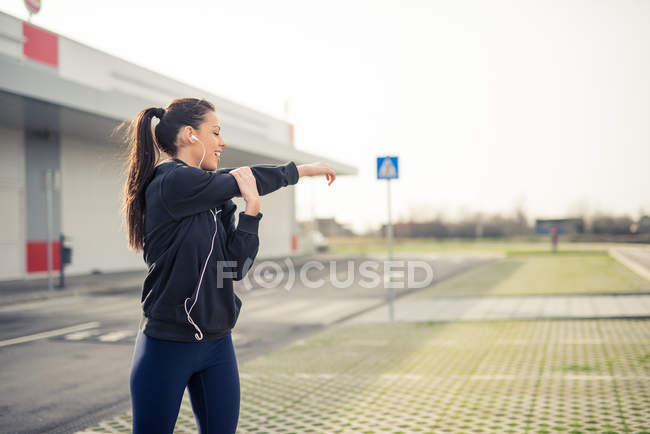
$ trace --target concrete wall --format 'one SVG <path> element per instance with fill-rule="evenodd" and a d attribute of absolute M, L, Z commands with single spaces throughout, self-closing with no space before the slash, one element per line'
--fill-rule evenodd
<path fill-rule="evenodd" d="M 26 256 L 25 247 L 26 234 L 25 203 L 25 168 L 24 133 L 22 129 L 14 128 L 0 125 L 0 151 L 3 155 L 0 160 L 0 217 L 2 228 L 0 232 L 0 279 L 5 280 L 19 279 L 24 277 L 26 268 L 25 261 Z"/>
<path fill-rule="evenodd" d="M 48 247 L 51 253 L 50 258 L 52 271 L 60 270 L 60 247 L 59 236 L 61 229 L 61 206 L 59 182 L 60 166 L 60 151 L 59 134 L 55 131 L 26 128 L 24 132 L 26 230 L 26 272 L 33 276 L 46 276 L 48 268 Z M 50 172 L 49 179 L 49 203 L 48 200 L 48 183 L 46 173 Z M 32 117 L 31 110 L 27 107 L 27 117 Z"/>
<path fill-rule="evenodd" d="M 65 243 L 73 248 L 72 264 L 66 267 L 66 271 L 69 275 L 88 273 L 95 269 L 105 272 L 146 268 L 141 254 L 127 249 L 126 229 L 121 214 L 121 197 L 124 179 L 121 161 L 115 157 L 116 148 L 106 143 L 63 136 L 61 140 L 62 206 L 63 210 L 62 223 L 63 234 L 72 238 Z"/>

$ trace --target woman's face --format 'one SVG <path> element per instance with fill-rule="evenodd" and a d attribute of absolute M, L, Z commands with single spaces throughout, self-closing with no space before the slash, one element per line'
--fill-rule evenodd
<path fill-rule="evenodd" d="M 205 147 L 205 156 L 201 164 L 201 168 L 205 170 L 215 171 L 220 161 L 220 156 L 222 149 L 227 145 L 221 134 L 221 128 L 219 119 L 214 111 L 210 111 L 205 114 L 203 122 L 199 125 L 199 129 L 194 133 L 201 142 L 194 141 L 194 155 L 198 155 L 197 163 L 203 155 L 203 144 Z"/>

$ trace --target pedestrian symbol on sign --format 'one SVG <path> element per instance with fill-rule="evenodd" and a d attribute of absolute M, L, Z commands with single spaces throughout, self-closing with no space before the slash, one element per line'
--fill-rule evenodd
<path fill-rule="evenodd" d="M 398 178 L 398 157 L 377 157 L 377 179 L 394 179 Z"/>

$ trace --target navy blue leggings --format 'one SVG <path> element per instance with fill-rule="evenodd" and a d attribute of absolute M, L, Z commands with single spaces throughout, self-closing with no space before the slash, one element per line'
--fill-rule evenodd
<path fill-rule="evenodd" d="M 199 432 L 203 434 L 235 433 L 238 421 L 240 404 L 240 388 L 238 368 L 231 337 L 231 334 L 215 340 L 200 342 L 179 342 L 155 339 L 139 331 L 135 343 L 130 381 L 134 434 L 155 433 L 173 433 L 185 388 L 189 390 L 190 400 Z"/>

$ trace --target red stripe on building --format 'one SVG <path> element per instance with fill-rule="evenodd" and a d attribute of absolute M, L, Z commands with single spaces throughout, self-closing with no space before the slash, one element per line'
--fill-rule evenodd
<path fill-rule="evenodd" d="M 28 241 L 26 245 L 26 256 L 27 272 L 38 272 L 47 271 L 47 241 Z M 60 240 L 51 241 L 52 259 L 52 270 L 60 271 Z"/>
<path fill-rule="evenodd" d="M 23 22 L 23 52 L 24 56 L 30 59 L 58 68 L 59 61 L 58 44 L 58 36 L 52 33 L 25 22 Z"/>

